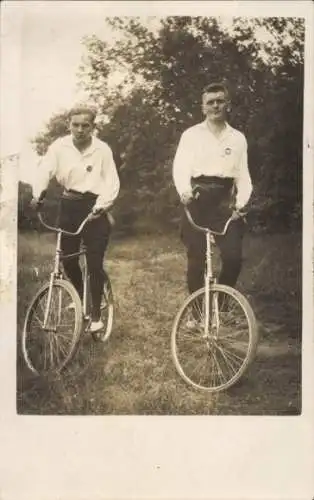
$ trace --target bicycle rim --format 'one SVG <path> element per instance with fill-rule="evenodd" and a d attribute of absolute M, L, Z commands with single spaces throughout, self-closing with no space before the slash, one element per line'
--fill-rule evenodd
<path fill-rule="evenodd" d="M 194 388 L 210 392 L 216 392 L 225 390 L 235 384 L 243 375 L 255 356 L 258 339 L 258 335 L 255 317 L 250 305 L 244 296 L 234 289 L 223 285 L 213 285 L 210 292 L 211 296 L 210 300 L 211 308 L 208 328 L 206 335 L 204 320 L 204 301 L 205 293 L 204 289 L 198 290 L 187 299 L 178 313 L 173 326 L 171 344 L 172 354 L 175 366 L 180 376 L 190 385 Z"/>
<path fill-rule="evenodd" d="M 111 334 L 113 326 L 114 306 L 113 293 L 111 283 L 108 275 L 105 271 L 105 276 L 104 289 L 102 298 L 101 309 L 101 319 L 104 325 L 103 329 L 99 331 L 91 334 L 96 341 L 106 342 L 109 338 Z"/>
<path fill-rule="evenodd" d="M 37 375 L 44 375 L 56 372 L 60 372 L 67 364 L 74 354 L 80 336 L 82 325 L 82 311 L 80 298 L 72 284 L 64 280 L 55 280 L 52 287 L 51 300 L 46 327 L 44 329 L 44 317 L 49 291 L 49 284 L 44 285 L 35 296 L 28 310 L 26 315 L 22 337 L 22 349 L 24 358 L 27 365 L 30 370 Z"/>

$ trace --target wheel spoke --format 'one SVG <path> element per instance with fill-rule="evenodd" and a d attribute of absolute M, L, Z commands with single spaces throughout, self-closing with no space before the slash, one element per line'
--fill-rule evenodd
<path fill-rule="evenodd" d="M 52 336 L 50 332 L 49 334 L 49 350 L 50 364 L 50 368 L 53 369 L 54 364 L 53 347 L 53 334 Z"/>
<path fill-rule="evenodd" d="M 216 364 L 217 368 L 217 374 L 221 381 L 219 385 L 226 382 L 227 380 L 219 363 L 218 358 L 216 355 L 215 349 L 214 348 L 212 352 L 214 363 Z"/>
<path fill-rule="evenodd" d="M 250 318 L 254 318 L 253 312 L 247 313 L 247 303 L 243 298 L 240 293 L 235 290 L 231 293 L 223 290 L 224 285 L 217 285 L 217 290 L 213 285 L 211 300 L 213 310 L 208 337 L 204 337 L 204 315 L 202 311 L 205 299 L 204 291 L 197 293 L 186 302 L 176 320 L 172 335 L 172 351 L 175 364 L 180 374 L 186 382 L 197 388 L 213 391 L 222 389 L 230 386 L 241 376 L 254 354 L 252 346 L 252 336 L 256 336 L 256 327 Z M 189 321 L 189 318 L 197 319 L 197 323 Z"/>
<path fill-rule="evenodd" d="M 38 374 L 46 372 L 59 370 L 64 367 L 73 355 L 78 338 L 81 331 L 82 322 L 81 315 L 77 315 L 75 312 L 66 310 L 65 305 L 74 302 L 76 309 L 79 305 L 70 284 L 67 282 L 61 282 L 52 286 L 51 297 L 47 324 L 47 328 L 43 330 L 43 318 L 45 314 L 49 290 L 48 284 L 35 298 L 29 309 L 24 326 L 22 347 L 25 361 L 30 369 Z"/>
<path fill-rule="evenodd" d="M 61 361 L 60 360 L 58 344 L 58 340 L 57 335 L 54 335 L 53 337 L 53 341 L 55 349 L 55 355 L 57 362 L 57 367 L 60 366 Z"/>
<path fill-rule="evenodd" d="M 44 317 L 45 315 L 46 304 L 43 305 L 42 302 L 41 298 L 38 302 L 38 304 L 40 307 L 41 311 L 43 315 Z"/>
<path fill-rule="evenodd" d="M 66 358 L 68 354 L 67 353 L 67 352 L 64 348 L 62 343 L 60 343 L 59 346 L 59 348 L 64 357 L 65 358 Z"/>
<path fill-rule="evenodd" d="M 243 358 L 240 357 L 231 351 L 229 351 L 222 349 L 222 347 L 217 345 L 217 348 L 225 361 L 228 367 L 231 368 L 233 374 L 235 374 L 237 370 L 237 368 L 233 369 L 234 366 L 237 367 L 241 366 L 243 362 Z"/>
<path fill-rule="evenodd" d="M 37 321 L 41 328 L 43 328 L 43 321 L 41 321 L 36 311 L 35 312 L 34 310 L 33 315 Z"/>
<path fill-rule="evenodd" d="M 48 370 L 47 369 L 47 357 L 46 346 L 46 342 L 44 339 L 44 371 Z"/>
<path fill-rule="evenodd" d="M 211 359 L 207 354 L 205 357 L 204 355 L 204 360 L 200 368 L 199 373 L 199 383 L 206 383 L 208 379 L 210 371 Z"/>

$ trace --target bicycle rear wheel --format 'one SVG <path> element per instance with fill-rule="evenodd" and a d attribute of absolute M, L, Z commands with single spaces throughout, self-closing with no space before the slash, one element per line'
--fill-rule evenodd
<path fill-rule="evenodd" d="M 109 338 L 111 334 L 113 326 L 114 308 L 114 301 L 112 288 L 110 280 L 108 275 L 106 271 L 104 271 L 105 277 L 103 293 L 101 305 L 101 319 L 104 325 L 104 327 L 99 331 L 92 333 L 93 339 L 96 341 L 106 342 Z"/>
<path fill-rule="evenodd" d="M 45 375 L 49 373 L 59 372 L 64 368 L 74 355 L 80 337 L 82 326 L 82 308 L 79 296 L 72 284 L 65 280 L 61 279 L 57 279 L 53 283 L 49 310 L 46 327 L 44 329 L 44 320 L 46 307 L 49 295 L 49 283 L 45 284 L 36 294 L 29 307 L 26 316 L 22 336 L 22 350 L 25 361 L 29 369 L 37 375 Z"/>
<path fill-rule="evenodd" d="M 240 292 L 230 287 L 218 284 L 212 286 L 210 292 L 210 309 L 208 331 L 205 335 L 205 316 L 204 312 L 205 296 L 205 288 L 194 292 L 185 302 L 176 316 L 172 332 L 171 346 L 174 363 L 179 375 L 192 387 L 210 392 L 217 392 L 231 387 L 241 378 L 254 358 L 256 351 L 258 339 L 258 331 L 255 317 L 252 309 L 246 298 Z"/>

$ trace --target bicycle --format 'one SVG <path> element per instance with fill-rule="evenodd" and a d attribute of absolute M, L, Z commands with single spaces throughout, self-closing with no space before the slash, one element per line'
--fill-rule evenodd
<path fill-rule="evenodd" d="M 218 284 L 213 272 L 212 259 L 213 252 L 212 247 L 215 235 L 224 235 L 233 217 L 229 217 L 221 233 L 195 223 L 189 210 L 185 205 L 185 212 L 190 223 L 195 229 L 204 233 L 206 237 L 206 250 L 204 280 L 204 287 L 191 294 L 183 303 L 174 320 L 171 337 L 171 346 L 172 356 L 176 370 L 183 380 L 193 388 L 209 392 L 218 392 L 229 388 L 239 381 L 255 357 L 258 341 L 258 329 L 254 313 L 248 301 L 238 290 L 226 285 Z"/>
<path fill-rule="evenodd" d="M 82 244 L 78 252 L 64 255 L 61 249 L 61 238 L 63 233 L 73 237 L 79 235 L 90 219 L 90 215 L 86 217 L 79 227 L 76 232 L 70 232 L 49 225 L 44 222 L 40 213 L 38 213 L 39 220 L 44 227 L 57 233 L 57 238 L 53 270 L 50 276 L 50 280 L 43 285 L 34 296 L 27 310 L 22 335 L 22 352 L 27 366 L 35 375 L 44 375 L 52 373 L 60 373 L 68 364 L 75 354 L 83 331 L 88 332 L 91 321 L 89 311 L 90 305 L 89 280 L 86 257 L 86 246 Z M 113 294 L 110 280 L 106 270 L 101 311 L 101 318 L 105 327 L 100 331 L 91 333 L 94 340 L 104 342 L 108 340 L 112 332 L 114 311 Z M 82 263 L 83 291 L 83 301 L 71 282 L 64 278 L 61 267 L 61 262 L 65 259 L 72 258 L 77 256 L 81 257 Z"/>

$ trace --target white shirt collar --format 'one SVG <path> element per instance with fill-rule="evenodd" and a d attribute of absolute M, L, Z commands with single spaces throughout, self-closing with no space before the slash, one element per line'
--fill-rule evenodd
<path fill-rule="evenodd" d="M 83 155 L 88 154 L 90 154 L 99 148 L 98 139 L 94 136 L 92 136 L 92 140 L 91 144 L 83 153 Z M 70 134 L 64 138 L 64 143 L 65 145 L 74 149 L 76 150 L 74 151 L 78 151 L 74 144 L 73 143 L 72 134 Z"/>
<path fill-rule="evenodd" d="M 207 125 L 207 119 L 206 119 L 200 123 L 200 126 L 205 129 L 219 141 L 226 137 L 233 129 L 228 123 L 229 122 L 225 122 L 226 127 L 225 128 L 222 132 L 218 139 L 214 136 L 210 130 Z"/>

